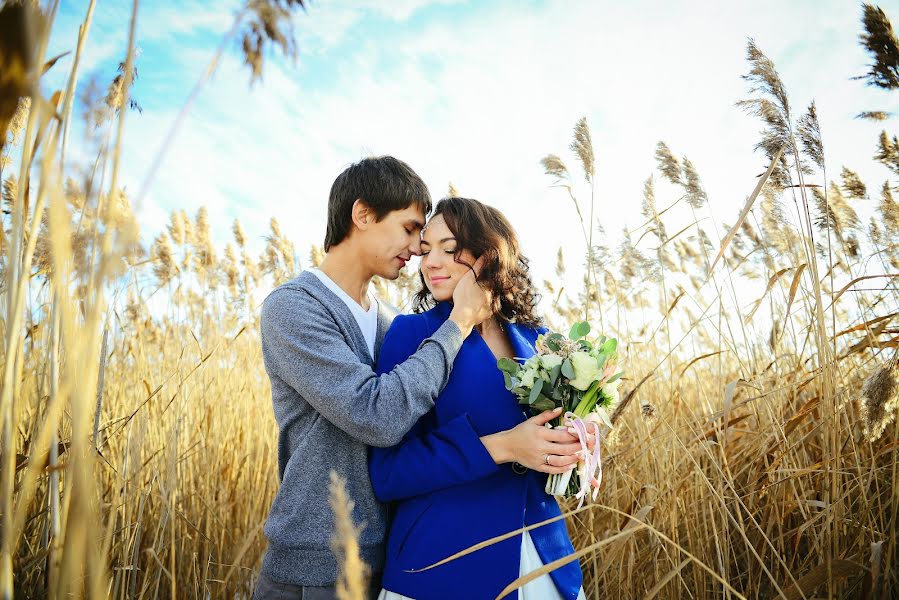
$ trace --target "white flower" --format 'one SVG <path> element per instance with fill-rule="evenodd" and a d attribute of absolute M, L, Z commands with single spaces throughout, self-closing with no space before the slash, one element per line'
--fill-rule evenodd
<path fill-rule="evenodd" d="M 605 424 L 610 429 L 614 428 L 605 409 L 601 407 L 597 407 L 585 416 L 583 420 L 587 423 Z"/>
<path fill-rule="evenodd" d="M 541 356 L 543 365 L 546 370 L 550 371 L 554 368 L 562 364 L 563 358 L 555 354 L 549 354 Z"/>
<path fill-rule="evenodd" d="M 570 355 L 571 364 L 575 374 L 575 378 L 570 381 L 571 386 L 579 390 L 586 391 L 594 381 L 596 381 L 600 373 L 600 369 L 596 359 L 586 352 L 575 352 Z"/>
<path fill-rule="evenodd" d="M 620 398 L 619 391 L 618 389 L 621 382 L 620 378 L 612 382 L 604 385 L 601 390 L 603 396 L 610 399 L 610 405 L 613 406 L 617 404 Z"/>
<path fill-rule="evenodd" d="M 537 368 L 530 368 L 526 365 L 520 374 L 520 386 L 529 389 L 533 386 L 537 373 Z"/>

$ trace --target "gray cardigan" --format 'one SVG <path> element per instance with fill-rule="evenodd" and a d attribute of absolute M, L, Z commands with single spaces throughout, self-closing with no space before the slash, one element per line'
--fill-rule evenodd
<path fill-rule="evenodd" d="M 367 446 L 394 446 L 422 415 L 429 411 L 447 381 L 464 337 L 456 324 L 449 320 L 422 343 L 416 353 L 389 373 L 377 377 L 364 337 L 348 307 L 313 274 L 305 272 L 274 290 L 262 303 L 261 334 L 264 364 L 271 381 L 274 412 L 278 427 L 278 461 L 280 485 L 264 528 L 269 543 L 261 569 L 276 581 L 298 585 L 319 586 L 335 584 L 338 566 L 330 546 L 334 524 L 328 501 L 329 472 L 333 470 L 346 480 L 348 493 L 354 503 L 353 522 L 364 525 L 359 541 L 362 558 L 375 571 L 382 569 L 388 509 L 374 498 L 367 465 Z M 395 312 L 379 303 L 375 359 Z"/>

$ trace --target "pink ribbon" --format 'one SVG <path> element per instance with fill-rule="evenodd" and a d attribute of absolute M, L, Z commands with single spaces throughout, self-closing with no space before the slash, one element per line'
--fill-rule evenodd
<path fill-rule="evenodd" d="M 592 501 L 596 500 L 602 480 L 601 454 L 598 423 L 593 422 L 589 423 L 593 426 L 593 433 L 595 437 L 595 443 L 592 455 L 589 451 L 587 443 L 588 430 L 587 425 L 580 417 L 569 411 L 564 414 L 564 425 L 574 427 L 582 448 L 581 452 L 585 461 L 584 474 L 580 479 L 580 488 L 575 497 L 579 499 L 578 509 L 582 506 L 591 484 L 593 488 Z"/>

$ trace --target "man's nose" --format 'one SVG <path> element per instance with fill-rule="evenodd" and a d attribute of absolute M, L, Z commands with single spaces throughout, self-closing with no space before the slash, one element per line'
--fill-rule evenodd
<path fill-rule="evenodd" d="M 421 256 L 422 253 L 421 248 L 421 243 L 420 239 L 416 239 L 410 244 L 409 249 L 412 254 L 416 256 Z"/>

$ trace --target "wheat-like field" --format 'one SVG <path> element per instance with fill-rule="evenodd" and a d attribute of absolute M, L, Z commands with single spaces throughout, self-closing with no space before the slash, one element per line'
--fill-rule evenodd
<path fill-rule="evenodd" d="M 587 270 L 576 290 L 561 283 L 585 258 L 558 256 L 556 279 L 541 283 L 547 321 L 560 329 L 584 317 L 626 345 L 627 375 L 613 431 L 605 441 L 605 478 L 597 504 L 566 507 L 589 598 L 899 598 L 897 543 L 899 440 L 899 371 L 895 350 L 899 342 L 899 206 L 892 196 L 899 176 L 899 140 L 885 133 L 871 147 L 894 179 L 868 187 L 853 171 L 828 166 L 814 105 L 795 113 L 773 62 L 752 42 L 748 47 L 744 109 L 761 123 L 760 151 L 770 166 L 747 196 L 746 209 L 709 228 L 707 197 L 694 165 L 659 142 L 656 175 L 643 186 L 643 223 L 634 223 L 620 247 L 610 248 L 593 226 L 595 159 L 587 120 L 574 126 L 570 158 L 548 154 L 541 164 L 563 202 L 573 202 L 580 219 L 570 231 L 583 236 Z M 134 20 L 122 68 L 87 118 L 98 132 L 94 163 L 74 170 L 67 157 L 79 63 L 95 4 L 89 1 L 64 91 L 46 97 L 39 78 L 55 61 L 45 54 L 52 18 L 29 3 L 6 2 L 0 10 L 0 174 L 3 208 L 0 242 L 0 320 L 3 338 L 0 593 L 1 597 L 248 598 L 266 545 L 261 529 L 277 485 L 275 424 L 259 344 L 258 301 L 265 291 L 299 272 L 294 244 L 273 219 L 262 256 L 251 255 L 239 221 L 226 247 L 214 247 L 206 210 L 173 212 L 166 231 L 141 231 L 119 177 L 134 62 Z M 302 1 L 252 3 L 229 35 L 240 36 L 254 77 L 262 73 L 265 44 L 291 48 L 280 35 L 282 22 Z M 884 12 L 865 4 L 862 37 L 874 63 L 866 83 L 899 89 L 899 44 Z M 355 598 L 360 572 L 340 481 L 335 478 L 332 497 L 343 537 L 335 542 L 346 560 L 342 597 Z M 402 307 L 418 285 L 415 272 L 395 282 L 375 281 L 378 294 Z M 303 266 L 318 264 L 323 252 L 301 240 Z M 679 190 L 674 197 L 656 198 L 656 180 Z M 858 216 L 864 205 L 873 216 L 867 224 Z M 865 118 L 884 119 L 884 113 L 868 109 Z"/>

